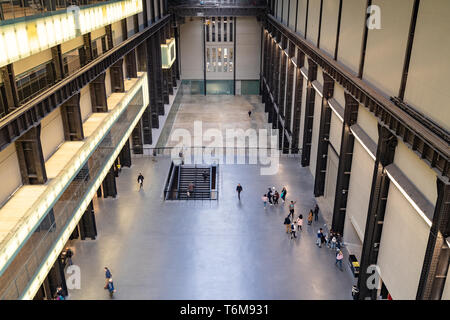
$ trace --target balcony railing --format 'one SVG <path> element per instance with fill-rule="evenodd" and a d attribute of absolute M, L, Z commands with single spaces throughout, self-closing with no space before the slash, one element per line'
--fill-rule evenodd
<path fill-rule="evenodd" d="M 35 223 L 39 216 L 44 216 L 44 219 L 21 247 L 16 249 L 17 254 L 6 268 L 0 278 L 0 300 L 18 299 L 27 291 L 31 281 L 35 280 L 48 256 L 53 252 L 54 245 L 58 242 L 72 220 L 77 209 L 92 185 L 98 183 L 98 179 L 112 153 L 115 153 L 121 141 L 128 132 L 133 129 L 137 118 L 142 113 L 143 107 L 149 102 L 146 93 L 147 77 L 143 76 L 103 121 L 95 133 L 88 137 L 81 148 L 59 175 L 49 183 L 46 190 L 21 221 L 1 244 L 0 254 L 4 255 L 6 251 L 10 251 L 21 241 L 17 234 L 23 234 L 22 230 L 32 230 Z M 84 167 L 84 163 L 89 163 L 89 174 L 78 172 Z M 48 211 L 53 202 L 52 210 Z"/>
<path fill-rule="evenodd" d="M 188 7 L 197 6 L 222 6 L 220 7 L 228 6 L 238 7 L 261 6 L 267 6 L 267 0 L 207 0 L 203 1 L 199 0 L 169 0 L 169 6 L 190 6 Z"/>
<path fill-rule="evenodd" d="M 44 15 L 49 12 L 65 9 L 72 5 L 81 6 L 95 4 L 103 2 L 107 2 L 107 0 L 0 0 L 0 20 L 8 20 L 39 15 Z"/>

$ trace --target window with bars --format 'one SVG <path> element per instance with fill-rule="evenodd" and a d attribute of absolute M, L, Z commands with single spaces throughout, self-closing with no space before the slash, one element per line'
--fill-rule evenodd
<path fill-rule="evenodd" d="M 227 47 L 222 47 L 208 46 L 206 49 L 206 72 L 233 72 L 233 48 Z"/>
<path fill-rule="evenodd" d="M 233 17 L 209 17 L 205 19 L 205 40 L 207 43 L 214 42 L 233 42 Z"/>

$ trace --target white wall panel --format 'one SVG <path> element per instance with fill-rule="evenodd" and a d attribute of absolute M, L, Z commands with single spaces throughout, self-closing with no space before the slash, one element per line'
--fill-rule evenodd
<path fill-rule="evenodd" d="M 343 87 L 341 86 L 336 82 L 335 83 L 333 97 L 341 106 L 343 108 L 345 108 L 345 91 Z"/>
<path fill-rule="evenodd" d="M 202 31 L 203 25 L 201 19 L 195 18 L 191 21 L 187 19 L 186 23 L 182 24 L 180 29 L 180 44 L 181 66 L 181 75 L 182 79 L 203 79 L 203 52 Z"/>
<path fill-rule="evenodd" d="M 81 46 L 83 46 L 83 37 L 81 36 L 78 37 L 69 41 L 65 42 L 61 44 L 61 53 L 63 54 Z"/>
<path fill-rule="evenodd" d="M 373 141 L 377 144 L 378 142 L 378 121 L 376 117 L 366 108 L 360 104 L 359 106 L 358 113 L 357 122 L 359 125 Z"/>
<path fill-rule="evenodd" d="M 44 118 L 41 122 L 41 139 L 42 149 L 45 162 L 50 158 L 57 149 L 60 144 L 64 142 L 64 130 L 60 110 L 61 109 L 57 108 Z"/>
<path fill-rule="evenodd" d="M 355 139 L 350 179 L 348 195 L 346 215 L 346 219 L 351 219 L 358 235 L 363 238 L 365 229 L 369 204 L 372 181 L 374 166 L 374 161 L 360 143 Z"/>
<path fill-rule="evenodd" d="M 287 25 L 289 14 L 289 0 L 283 0 L 283 24 Z"/>
<path fill-rule="evenodd" d="M 308 0 L 298 0 L 297 20 L 297 32 L 304 36 L 305 34 L 306 13 L 307 1 Z"/>
<path fill-rule="evenodd" d="M 92 113 L 92 105 L 91 101 L 89 85 L 82 88 L 80 94 L 80 106 L 82 121 L 84 122 Z"/>
<path fill-rule="evenodd" d="M 382 279 L 394 300 L 403 299 L 415 299 L 416 297 L 418 286 L 428 240 L 430 228 L 423 219 L 410 204 L 392 182 L 389 188 L 389 190 L 378 258 L 378 262 Z"/>
<path fill-rule="evenodd" d="M 397 166 L 425 197 L 434 207 L 437 200 L 437 188 L 436 184 L 437 174 L 413 151 L 409 148 L 400 140 L 398 143 L 395 154 L 394 162 Z"/>
<path fill-rule="evenodd" d="M 304 133 L 304 129 L 305 111 L 306 103 L 307 81 L 308 80 L 304 79 L 303 80 L 302 96 L 301 103 L 300 123 L 299 142 L 299 148 L 302 148 Z"/>
<path fill-rule="evenodd" d="M 285 0 L 278 0 L 277 13 L 277 17 L 280 21 L 282 17 L 281 15 L 283 8 L 283 1 Z"/>
<path fill-rule="evenodd" d="M 297 0 L 290 0 L 289 17 L 289 26 L 294 32 L 296 25 L 296 20 Z"/>
<path fill-rule="evenodd" d="M 105 84 L 106 96 L 109 97 L 112 93 L 111 80 L 110 73 L 110 69 L 108 68 L 105 73 Z"/>
<path fill-rule="evenodd" d="M 121 42 L 123 41 L 122 28 L 121 21 L 117 21 L 119 22 L 116 22 L 111 25 L 113 41 L 113 45 L 115 46 Z"/>
<path fill-rule="evenodd" d="M 106 33 L 105 27 L 101 27 L 103 28 L 100 28 L 91 32 L 91 39 L 94 40 L 105 35 Z M 127 19 L 129 19 L 128 17 Z"/>
<path fill-rule="evenodd" d="M 306 35 L 308 40 L 315 45 L 317 45 L 319 27 L 320 11 L 320 0 L 309 0 L 308 17 L 308 23 Z"/>
<path fill-rule="evenodd" d="M 339 5 L 339 1 L 323 1 L 322 18 L 321 30 L 320 45 L 319 43 L 320 48 L 334 58 L 335 44 L 336 46 L 336 39 L 338 20 Z"/>
<path fill-rule="evenodd" d="M 447 276 L 442 297 L 442 300 L 450 300 L 450 281 L 449 272 L 447 272 Z"/>
<path fill-rule="evenodd" d="M 355 255 L 358 261 L 361 262 L 362 244 L 361 237 L 363 237 L 363 234 L 362 236 L 358 235 L 357 231 L 354 226 L 352 220 L 348 217 L 346 217 L 344 225 L 344 231 L 343 235 L 345 246 L 350 254 L 351 254 Z"/>
<path fill-rule="evenodd" d="M 1 186 L 0 191 L 0 206 L 4 203 L 15 190 L 22 185 L 22 181 L 21 176 L 18 158 L 16 151 L 15 144 L 13 143 L 0 152 L 0 168 L 1 166 L 0 175 Z"/>
<path fill-rule="evenodd" d="M 313 125 L 311 145 L 310 158 L 310 164 L 309 168 L 314 178 L 315 177 L 316 171 L 316 167 L 318 147 L 318 143 L 320 124 L 321 107 L 322 103 L 322 98 L 316 91 L 315 97 L 314 112 Z"/>
<path fill-rule="evenodd" d="M 332 220 L 332 213 L 334 205 L 335 196 L 337 180 L 337 176 L 339 161 L 338 155 L 334 152 L 330 146 L 328 146 L 327 166 L 326 171 L 325 184 L 324 195 L 324 199 L 326 203 L 329 214 L 327 215 L 331 218 L 326 220 Z"/>
<path fill-rule="evenodd" d="M 411 57 L 405 94 L 405 101 L 416 109 L 432 119 L 446 130 L 450 130 L 450 114 L 448 104 L 450 100 L 450 83 L 447 78 L 450 71 L 450 42 L 448 39 L 450 32 L 450 2 L 447 0 L 434 0 L 432 1 L 421 1 L 420 3 Z"/>
<path fill-rule="evenodd" d="M 330 134 L 329 139 L 331 144 L 339 155 L 341 142 L 342 134 L 342 129 L 343 123 L 333 111 L 332 111 L 331 115 L 330 126 Z"/>
<path fill-rule="evenodd" d="M 256 17 L 238 17 L 236 24 L 236 50 L 235 54 L 236 58 L 236 79 L 241 80 L 259 79 L 260 77 L 261 33 L 261 25 L 256 19 Z"/>
<path fill-rule="evenodd" d="M 52 60 L 52 56 L 51 51 L 52 50 L 48 49 L 28 57 L 20 60 L 21 61 L 14 62 L 13 65 L 14 72 L 16 76 L 29 70 L 37 66 L 45 63 Z"/>
<path fill-rule="evenodd" d="M 340 31 L 338 54 L 338 61 L 341 62 L 351 69 L 353 72 L 357 73 L 359 68 L 361 47 L 363 36 L 363 31 L 365 26 L 366 6 L 367 1 L 355 0 L 343 0 Z"/>
<path fill-rule="evenodd" d="M 369 29 L 367 43 L 363 74 L 363 78 L 390 96 L 397 96 L 399 91 L 403 68 L 406 47 L 407 43 L 413 4 L 414 0 L 398 0 L 394 1 L 388 0 L 374 0 L 371 4 L 380 6 L 381 12 L 381 29 Z"/>

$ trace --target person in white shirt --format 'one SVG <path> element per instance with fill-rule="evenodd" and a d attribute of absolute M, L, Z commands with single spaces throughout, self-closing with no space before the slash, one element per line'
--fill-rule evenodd
<path fill-rule="evenodd" d="M 297 225 L 298 231 L 302 230 L 303 221 L 303 217 L 300 213 L 299 218 L 298 216 L 296 223 L 297 221 Z"/>

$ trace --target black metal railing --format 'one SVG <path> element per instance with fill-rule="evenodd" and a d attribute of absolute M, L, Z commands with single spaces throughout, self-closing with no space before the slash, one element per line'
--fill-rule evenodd
<path fill-rule="evenodd" d="M 65 9 L 72 5 L 81 7 L 82 6 L 95 4 L 103 2 L 109 2 L 104 0 L 0 0 L 0 20 L 8 20 L 26 17 L 36 16 L 48 14 L 48 12 L 51 12 Z"/>
<path fill-rule="evenodd" d="M 164 193 L 164 199 L 169 200 L 184 200 L 188 201 L 193 200 L 200 200 L 205 201 L 218 200 L 218 196 L 219 192 L 218 190 L 204 191 L 189 191 L 189 197 L 187 193 L 188 191 L 186 190 L 165 190 Z"/>

